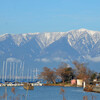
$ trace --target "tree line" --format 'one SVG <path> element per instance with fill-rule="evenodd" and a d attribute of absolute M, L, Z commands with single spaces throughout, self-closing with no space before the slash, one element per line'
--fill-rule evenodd
<path fill-rule="evenodd" d="M 69 82 L 73 79 L 81 79 L 85 81 L 88 80 L 89 82 L 96 78 L 98 74 L 98 73 L 91 70 L 86 66 L 88 65 L 84 63 L 80 63 L 77 61 L 73 61 L 73 63 L 75 67 L 75 68 L 70 67 L 67 63 L 62 62 L 59 66 L 58 68 L 53 68 L 53 69 L 46 67 L 44 67 L 42 72 L 40 74 L 40 78 L 43 79 L 48 83 L 56 83 L 58 78 L 59 79 L 60 79 L 62 83 Z"/>

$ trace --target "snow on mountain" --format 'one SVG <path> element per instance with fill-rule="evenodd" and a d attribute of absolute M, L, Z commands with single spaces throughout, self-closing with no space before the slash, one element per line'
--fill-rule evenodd
<path fill-rule="evenodd" d="M 11 34 L 5 33 L 7 34 L 0 35 L 0 41 L 3 41 L 7 39 L 10 35 Z"/>
<path fill-rule="evenodd" d="M 21 34 L 11 35 L 13 40 L 14 41 L 16 45 L 20 46 L 20 45 L 25 43 L 32 39 L 33 37 L 39 34 L 40 33 L 23 33 L 25 34 Z"/>
<path fill-rule="evenodd" d="M 90 54 L 91 52 L 91 56 L 95 57 L 99 56 L 100 58 L 100 39 L 94 46 L 91 51 Z"/>
<path fill-rule="evenodd" d="M 19 46 L 21 43 L 25 43 L 32 39 L 33 37 L 39 34 L 40 33 L 23 33 L 25 34 L 20 34 L 12 35 L 13 40 L 15 43 L 16 44 Z"/>
<path fill-rule="evenodd" d="M 77 31 L 82 32 L 86 32 L 90 34 L 90 35 L 94 35 L 96 31 L 89 30 L 87 29 L 82 28 Z"/>
<path fill-rule="evenodd" d="M 89 34 L 91 38 L 92 38 L 95 43 L 97 43 L 99 41 L 100 37 L 100 32 L 96 31 L 93 31 L 85 29 L 81 28 L 83 29 L 69 31 L 67 32 L 50 32 L 38 33 L 40 32 L 36 33 L 29 33 L 21 34 L 11 35 L 13 40 L 14 41 L 16 45 L 20 46 L 20 45 L 25 43 L 29 41 L 34 37 L 36 37 L 36 41 L 37 41 L 41 48 L 44 48 L 48 46 L 54 42 L 62 37 L 67 37 L 68 39 L 69 44 L 72 46 L 74 46 L 80 38 L 81 38 L 82 34 Z M 9 35 L 10 34 L 2 34 L 4 35 L 0 35 L 0 41 L 2 41 L 6 39 Z"/>
<path fill-rule="evenodd" d="M 42 33 L 37 36 L 37 41 L 41 48 L 44 48 L 48 46 L 54 42 L 62 37 L 68 33 L 66 32 L 45 32 L 47 33 Z"/>
<path fill-rule="evenodd" d="M 91 37 L 96 44 L 100 38 L 100 32 L 99 31 L 95 31 L 84 29 L 80 29 L 77 31 L 84 33 L 82 34 L 87 33 L 91 36 Z"/>
<path fill-rule="evenodd" d="M 17 34 L 13 35 L 9 34 L 6 34 L 0 35 L 0 41 L 4 41 L 5 40 L 9 37 L 13 40 L 16 45 L 19 46 L 23 45 L 29 42 L 33 39 L 37 42 L 41 49 L 43 49 L 47 47 L 51 44 L 60 39 L 64 37 L 66 37 L 68 42 L 72 48 L 76 49 L 79 53 L 80 52 L 80 54 L 84 55 L 86 54 L 90 54 L 90 52 L 94 50 L 91 49 L 95 47 L 93 46 L 96 46 L 96 42 L 97 44 L 100 39 L 100 32 L 96 31 L 89 30 L 82 28 L 83 29 L 74 30 L 66 32 L 50 32 L 38 33 L 40 32 L 36 33 L 31 33 Z M 98 48 L 97 50 L 99 50 Z M 80 51 L 78 51 L 79 49 Z"/>
<path fill-rule="evenodd" d="M 83 36 L 83 35 L 85 36 L 84 34 L 89 34 L 91 38 L 92 38 L 95 43 L 97 43 L 100 38 L 100 32 L 96 31 L 87 30 L 87 29 L 79 29 L 79 30 L 73 30 L 68 32 L 68 41 L 69 41 L 70 45 L 74 46 L 78 40 L 81 38 L 81 36 Z M 83 35 L 82 34 L 83 34 Z M 87 41 L 87 40 L 86 40 Z"/>
<path fill-rule="evenodd" d="M 81 34 L 77 41 L 73 47 L 78 51 L 80 51 L 78 52 L 82 55 L 86 55 L 89 54 L 95 43 L 94 42 L 91 37 L 88 33 L 84 33 L 86 34 Z"/>
<path fill-rule="evenodd" d="M 37 67 L 38 66 L 45 66 L 45 64 L 43 65 L 41 64 L 46 63 L 47 63 L 47 67 L 49 63 L 54 64 L 55 61 L 55 65 L 59 62 L 64 61 L 73 63 L 72 62 L 73 60 L 84 61 L 100 62 L 100 32 L 96 31 L 89 30 L 85 29 L 79 29 L 77 30 L 73 30 L 66 32 L 55 32 L 33 33 L 15 34 L 6 34 L 0 35 L 0 57 L 1 61 L 2 61 L 8 58 L 12 58 L 18 59 L 25 62 L 27 66 L 33 66 L 35 63 Z M 11 60 L 13 59 L 9 59 Z"/>

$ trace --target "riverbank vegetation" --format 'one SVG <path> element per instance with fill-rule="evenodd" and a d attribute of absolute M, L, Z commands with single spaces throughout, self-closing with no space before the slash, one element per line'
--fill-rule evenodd
<path fill-rule="evenodd" d="M 59 68 L 53 68 L 53 69 L 46 67 L 44 67 L 42 72 L 40 73 L 40 77 L 38 77 L 44 79 L 45 82 L 46 80 L 46 84 L 44 85 L 49 85 L 53 86 L 52 85 L 56 86 L 61 85 L 61 86 L 63 85 L 70 86 L 71 84 L 71 80 L 74 79 L 83 79 L 81 80 L 88 82 L 86 83 L 91 83 L 94 79 L 98 77 L 99 75 L 98 73 L 91 70 L 86 66 L 88 65 L 84 63 L 80 63 L 77 61 L 73 61 L 73 63 L 75 67 L 73 68 L 66 63 L 62 63 L 57 67 Z"/>

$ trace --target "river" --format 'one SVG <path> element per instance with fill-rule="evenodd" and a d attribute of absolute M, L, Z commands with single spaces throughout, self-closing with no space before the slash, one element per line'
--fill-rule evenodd
<path fill-rule="evenodd" d="M 5 87 L 7 88 L 3 87 L 0 87 L 0 100 L 6 100 L 6 99 L 2 99 L 4 95 L 6 89 L 7 89 L 7 100 L 12 100 L 14 99 L 12 98 L 17 98 L 13 100 L 64 100 L 63 99 L 63 98 L 61 94 L 60 93 L 60 89 L 63 88 L 65 92 L 64 95 L 66 99 L 67 100 L 83 100 L 83 96 L 87 96 L 88 98 L 88 100 L 92 100 L 92 97 L 94 97 L 94 99 L 93 100 L 100 100 L 100 94 L 98 93 L 88 92 L 84 92 L 82 88 L 78 87 L 68 87 L 52 86 L 38 86 L 34 87 L 34 90 L 30 90 L 28 91 L 23 88 L 24 87 L 15 87 L 15 93 L 11 91 L 12 87 Z"/>

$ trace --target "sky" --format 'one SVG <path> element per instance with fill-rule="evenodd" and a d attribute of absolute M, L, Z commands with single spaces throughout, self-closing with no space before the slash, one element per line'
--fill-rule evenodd
<path fill-rule="evenodd" d="M 0 34 L 6 34 L 4 33 L 15 34 L 27 33 L 42 32 L 65 32 L 70 30 L 84 28 L 92 30 L 100 31 L 100 0 L 0 0 Z"/>

